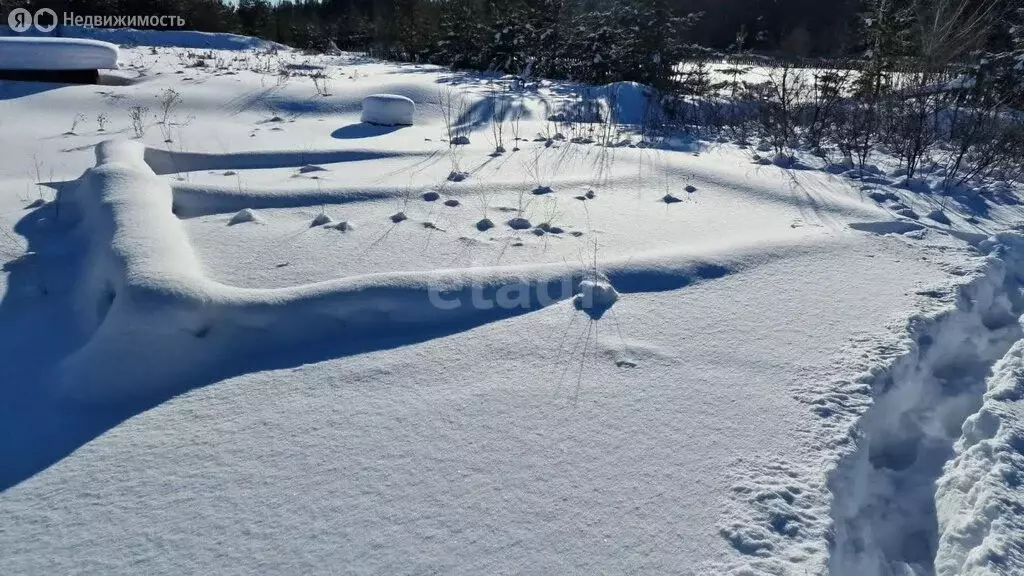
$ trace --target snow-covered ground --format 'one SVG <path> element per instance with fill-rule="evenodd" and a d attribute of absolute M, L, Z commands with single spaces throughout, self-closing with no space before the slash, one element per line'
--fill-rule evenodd
<path fill-rule="evenodd" d="M 789 170 L 755 160 L 750 149 L 679 139 L 649 147 L 624 130 L 546 120 L 576 103 L 573 86 L 543 82 L 535 86 L 423 66 L 387 64 L 352 55 L 310 57 L 290 52 L 122 48 L 118 85 L 70 86 L 0 82 L 0 248 L 5 262 L 0 282 L 0 556 L 5 573 L 338 573 L 1006 574 L 1020 570 L 1021 386 L 1020 278 L 1024 278 L 1017 188 L 993 182 L 952 199 L 899 187 L 884 160 L 872 175 L 840 174 L 808 159 Z M 413 126 L 361 124 L 363 98 L 380 93 L 403 96 L 416 103 Z M 499 138 L 491 121 L 496 106 L 507 113 Z"/>

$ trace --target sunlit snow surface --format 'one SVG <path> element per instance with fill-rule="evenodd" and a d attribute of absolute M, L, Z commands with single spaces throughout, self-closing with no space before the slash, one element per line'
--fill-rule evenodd
<path fill-rule="evenodd" d="M 353 56 L 314 57 L 289 52 L 122 48 L 125 87 L 0 83 L 5 152 L 0 158 L 0 250 L 5 261 L 0 306 L 0 543 L 5 573 L 464 573 L 883 574 L 896 568 L 924 574 L 995 573 L 1018 566 L 1007 486 L 1020 466 L 1018 368 L 1017 235 L 978 242 L 1021 218 L 1011 189 L 992 185 L 984 213 L 947 201 L 951 227 L 926 217 L 943 199 L 823 171 L 811 158 L 789 170 L 753 161 L 750 149 L 679 138 L 646 146 L 625 128 L 546 120 L 576 105 L 579 86 L 545 83 L 509 86 L 501 134 L 494 130 L 494 87 L 511 81 Z M 414 127 L 362 124 L 363 98 L 380 93 L 405 96 L 417 105 Z M 128 111 L 147 107 L 145 134 L 136 145 Z M 472 299 L 477 294 L 518 304 L 488 309 Z M 564 281 L 569 288 L 544 301 L 536 291 Z M 438 294 L 466 305 L 448 310 L 431 298 Z M 181 96 L 164 117 L 168 88 Z M 519 300 L 508 286 L 524 286 L 531 297 Z M 310 79 L 318 71 L 329 80 L 325 91 Z"/>

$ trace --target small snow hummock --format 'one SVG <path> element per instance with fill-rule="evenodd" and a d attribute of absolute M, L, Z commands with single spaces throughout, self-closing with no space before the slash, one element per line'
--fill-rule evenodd
<path fill-rule="evenodd" d="M 951 224 L 951 221 L 947 215 L 943 211 L 939 210 L 935 210 L 926 215 L 926 217 L 934 221 L 947 226 Z"/>
<path fill-rule="evenodd" d="M 333 219 L 327 214 L 322 212 L 315 217 L 311 223 L 310 227 L 315 227 L 327 225 L 332 223 Z"/>
<path fill-rule="evenodd" d="M 531 223 L 525 218 L 521 217 L 517 217 L 509 220 L 507 223 L 509 227 L 515 230 L 524 230 L 528 229 L 532 227 Z"/>
<path fill-rule="evenodd" d="M 249 208 L 241 210 L 232 216 L 228 223 L 229 227 L 238 224 L 251 222 L 256 223 L 262 223 L 263 219 L 256 211 Z"/>
<path fill-rule="evenodd" d="M 404 96 L 389 94 L 374 94 L 363 99 L 361 121 L 367 123 L 392 126 L 397 125 L 412 125 L 416 106 L 412 100 Z"/>
<path fill-rule="evenodd" d="M 618 301 L 619 294 L 611 284 L 598 280 L 585 280 L 580 283 L 578 291 L 573 298 L 573 303 L 576 309 L 584 311 L 594 319 L 598 319 Z"/>

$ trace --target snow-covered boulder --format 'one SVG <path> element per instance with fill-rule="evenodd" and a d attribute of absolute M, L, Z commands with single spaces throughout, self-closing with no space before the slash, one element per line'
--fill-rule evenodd
<path fill-rule="evenodd" d="M 361 122 L 383 125 L 412 125 L 416 106 L 412 100 L 404 96 L 388 94 L 375 94 L 363 98 Z"/>
<path fill-rule="evenodd" d="M 96 40 L 67 38 L 21 37 L 1 37 L 0 42 L 0 70 L 83 70 L 116 69 L 118 60 L 118 49 L 116 45 Z"/>

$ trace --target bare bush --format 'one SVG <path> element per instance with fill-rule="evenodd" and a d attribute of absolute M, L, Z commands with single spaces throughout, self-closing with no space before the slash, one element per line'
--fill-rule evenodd
<path fill-rule="evenodd" d="M 147 121 L 149 114 L 149 108 L 144 106 L 137 105 L 132 107 L 128 110 L 129 118 L 131 127 L 136 138 L 142 138 L 145 134 L 147 127 Z"/>

